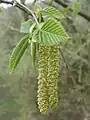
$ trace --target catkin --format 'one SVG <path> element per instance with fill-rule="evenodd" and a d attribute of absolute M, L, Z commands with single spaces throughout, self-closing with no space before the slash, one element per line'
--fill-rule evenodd
<path fill-rule="evenodd" d="M 48 89 L 49 99 L 49 106 L 52 108 L 56 107 L 58 102 L 58 84 L 59 70 L 59 46 L 51 46 L 50 45 L 49 50 L 48 57 L 49 55 L 48 60 L 48 74 L 47 78 L 49 87 Z"/>
<path fill-rule="evenodd" d="M 37 70 L 39 70 L 38 85 L 38 96 L 37 94 L 38 100 L 38 107 L 41 113 L 46 113 L 48 109 L 49 105 L 49 101 L 48 98 L 49 100 L 48 93 L 48 84 L 47 80 L 48 68 L 48 47 L 44 45 L 41 45 L 39 48 L 39 69 Z"/>
<path fill-rule="evenodd" d="M 52 46 L 40 45 L 39 50 L 39 67 L 38 71 L 39 69 L 38 85 L 38 96 L 37 94 L 38 100 L 38 107 L 41 113 L 45 113 L 47 112 L 49 108 L 53 108 L 57 106 L 58 100 L 58 87 L 57 83 L 58 85 L 59 69 L 59 46 L 56 45 Z"/>

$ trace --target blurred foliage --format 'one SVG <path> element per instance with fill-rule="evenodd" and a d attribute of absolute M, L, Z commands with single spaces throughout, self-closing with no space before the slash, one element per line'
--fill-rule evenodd
<path fill-rule="evenodd" d="M 17 9 L 11 7 L 7 9 L 3 9 L 3 12 L 0 13 L 0 120 L 57 120 L 90 120 L 90 61 L 90 27 L 90 23 L 86 21 L 86 20 L 79 16 L 78 15 L 75 19 L 74 17 L 70 19 L 70 17 L 66 19 L 63 23 L 66 29 L 70 35 L 72 39 L 61 44 L 61 49 L 65 58 L 65 60 L 69 68 L 69 72 L 62 57 L 60 63 L 60 70 L 59 91 L 60 101 L 57 108 L 56 109 L 52 111 L 50 110 L 48 114 L 44 115 L 41 115 L 37 107 L 37 102 L 36 98 L 37 90 L 37 66 L 36 64 L 36 69 L 31 67 L 31 61 L 29 52 L 29 48 L 25 53 L 23 58 L 22 58 L 20 63 L 15 72 L 11 75 L 9 74 L 8 65 L 9 58 L 12 51 L 12 50 L 23 35 L 19 31 L 21 22 L 24 21 L 23 13 Z M 80 4 L 80 9 L 84 12 L 89 15 L 90 1 L 90 0 L 82 0 Z M 60 9 L 60 5 L 54 5 L 57 6 L 59 10 Z M 74 80 L 76 84 L 73 84 L 73 80 Z"/>

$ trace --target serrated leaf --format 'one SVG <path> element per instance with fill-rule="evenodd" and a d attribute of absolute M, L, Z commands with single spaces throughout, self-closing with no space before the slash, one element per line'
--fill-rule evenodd
<path fill-rule="evenodd" d="M 65 31 L 62 25 L 54 19 L 50 18 L 51 19 L 46 20 L 39 31 L 39 43 L 44 44 L 51 44 L 49 45 L 55 44 L 59 44 L 61 40 L 65 40 L 70 38 L 69 37 L 67 33 Z"/>
<path fill-rule="evenodd" d="M 60 11 L 53 7 L 48 7 L 46 8 L 42 11 L 42 12 L 54 18 L 61 19 L 66 18 L 64 16 Z"/>
<path fill-rule="evenodd" d="M 31 46 L 29 47 L 31 47 L 31 51 L 32 63 L 33 67 L 35 65 L 36 55 L 36 42 L 31 42 Z"/>
<path fill-rule="evenodd" d="M 21 22 L 20 32 L 23 33 L 29 33 L 29 30 L 33 23 L 31 20 L 27 20 L 29 21 L 26 21 L 22 23 Z"/>
<path fill-rule="evenodd" d="M 28 45 L 28 41 L 29 35 L 27 35 L 21 39 L 14 49 L 11 55 L 9 63 L 9 70 L 11 74 L 17 66 L 17 64 L 18 64 L 26 49 Z"/>

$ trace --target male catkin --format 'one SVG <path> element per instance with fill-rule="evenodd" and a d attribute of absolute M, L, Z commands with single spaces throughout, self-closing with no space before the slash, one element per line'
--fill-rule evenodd
<path fill-rule="evenodd" d="M 38 99 L 38 107 L 41 113 L 46 113 L 49 107 L 49 102 L 48 98 L 49 100 L 48 93 L 48 84 L 47 80 L 48 68 L 48 47 L 44 45 L 40 45 L 39 48 L 39 67 L 38 71 L 39 69 L 38 83 L 38 97 L 37 95 Z"/>
<path fill-rule="evenodd" d="M 49 87 L 48 89 L 49 101 L 49 106 L 52 108 L 56 107 L 58 102 L 58 84 L 59 70 L 59 57 L 60 55 L 59 50 L 59 46 L 50 46 L 49 49 L 48 57 L 49 55 L 48 60 L 48 74 L 47 78 Z"/>
<path fill-rule="evenodd" d="M 58 85 L 59 69 L 59 46 L 56 45 L 52 46 L 40 45 L 39 50 L 39 70 L 38 85 L 38 106 L 40 110 L 41 113 L 46 113 L 48 110 L 48 108 L 52 108 L 56 107 L 56 106 L 58 102 L 58 87 L 57 83 Z"/>

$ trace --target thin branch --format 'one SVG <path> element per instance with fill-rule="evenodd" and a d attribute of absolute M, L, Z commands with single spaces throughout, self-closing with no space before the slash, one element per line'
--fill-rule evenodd
<path fill-rule="evenodd" d="M 14 1 L 8 2 L 10 1 L 0 0 L 0 3 L 3 3 L 13 5 L 18 8 L 20 9 L 29 15 L 33 16 L 33 17 L 38 25 L 39 23 L 36 16 L 35 15 L 32 10 L 31 10 L 27 7 L 21 3 L 20 3 L 16 1 L 15 0 L 15 5 L 14 5 Z"/>
<path fill-rule="evenodd" d="M 19 3 L 16 1 L 16 3 L 15 7 L 18 3 L 19 5 L 20 6 L 25 10 L 29 12 L 27 13 L 30 13 L 33 17 L 38 25 L 39 23 L 36 16 L 35 16 L 34 12 L 27 7 L 21 3 Z"/>
<path fill-rule="evenodd" d="M 32 15 L 32 12 L 30 12 L 31 10 L 29 12 L 29 8 L 28 10 L 27 8 L 24 4 L 24 7 L 23 4 L 16 2 L 18 3 L 14 6 L 17 7 L 29 15 L 33 16 L 35 19 L 36 22 L 37 20 L 36 21 L 35 14 Z M 78 12 L 78 16 L 79 15 L 88 21 L 90 21 L 90 16 L 87 15 L 81 12 Z M 14 1 L 9 1 L 11 2 L 4 0 L 0 0 L 0 3 L 3 3 L 13 5 L 14 3 Z M 56 2 L 65 8 L 69 6 L 67 5 L 62 2 L 58 0 L 55 0 L 55 2 Z M 74 11 L 70 8 L 68 9 L 72 12 Z M 37 23 L 38 23 L 39 22 L 37 22 Z"/>
<path fill-rule="evenodd" d="M 3 3 L 13 5 L 14 2 L 12 0 L 11 2 L 7 1 L 0 0 L 0 3 Z"/>
<path fill-rule="evenodd" d="M 64 56 L 62 52 L 61 48 L 59 48 L 61 55 L 66 66 L 68 72 L 71 77 L 73 84 L 76 85 L 76 81 L 75 81 L 69 68 Z"/>
<path fill-rule="evenodd" d="M 79 15 L 85 19 L 90 22 L 90 16 L 87 15 L 81 12 L 78 12 L 78 16 Z M 68 5 L 59 0 L 55 0 L 55 2 L 59 4 L 65 8 L 67 8 L 68 6 Z M 69 11 L 73 12 L 73 11 L 70 7 L 69 10 Z"/>
<path fill-rule="evenodd" d="M 15 4 L 14 3 L 14 1 L 9 1 L 11 2 L 4 0 L 0 0 L 0 4 L 3 3 L 11 5 Z M 29 11 L 27 11 L 20 6 L 21 5 L 16 4 L 16 7 L 27 13 L 28 15 L 32 15 L 29 13 L 27 12 Z"/>

